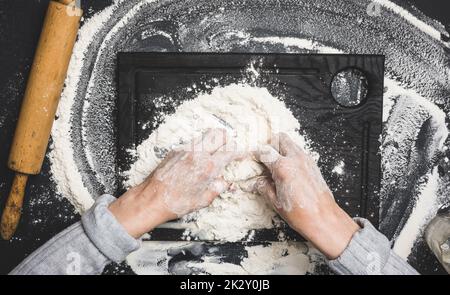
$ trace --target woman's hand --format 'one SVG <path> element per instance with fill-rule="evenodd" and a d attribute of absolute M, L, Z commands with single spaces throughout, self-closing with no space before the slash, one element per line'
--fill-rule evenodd
<path fill-rule="evenodd" d="M 283 133 L 273 136 L 270 145 L 265 146 L 255 153 L 255 157 L 268 168 L 270 176 L 261 176 L 241 184 L 241 189 L 258 193 L 267 197 L 277 211 L 288 223 L 294 229 L 311 242 L 330 259 L 337 258 L 344 250 L 359 227 L 336 203 L 314 160 L 290 139 L 288 135 Z"/>
<path fill-rule="evenodd" d="M 159 225 L 189 213 L 208 206 L 219 194 L 227 190 L 230 185 L 221 177 L 224 167 L 241 156 L 227 141 L 225 129 L 211 129 L 199 138 L 193 141 L 182 149 L 172 151 L 143 183 L 131 189 L 110 205 L 109 209 L 130 234 L 137 238 L 150 231 Z"/>

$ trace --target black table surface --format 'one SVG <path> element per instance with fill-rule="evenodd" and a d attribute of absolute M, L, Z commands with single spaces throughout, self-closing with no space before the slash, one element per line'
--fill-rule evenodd
<path fill-rule="evenodd" d="M 49 0 L 0 0 L 0 144 L 0 209 L 3 208 L 14 174 L 6 166 L 10 146 L 33 57 L 40 33 L 44 17 Z M 55 185 L 50 179 L 48 158 L 46 158 L 40 175 L 31 178 L 28 185 L 22 219 L 15 237 L 10 241 L 0 241 L 0 274 L 7 274 L 28 255 L 60 231 L 79 220 L 79 216 L 73 212 L 73 208 L 65 199 L 57 197 L 55 191 Z M 407 2 L 414 4 L 430 17 L 438 19 L 446 25 L 450 25 L 450 14 L 439 4 L 449 0 L 416 0 Z M 82 4 L 87 18 L 111 4 L 112 0 L 82 0 Z M 421 273 L 433 273 L 434 269 L 424 266 Z"/>

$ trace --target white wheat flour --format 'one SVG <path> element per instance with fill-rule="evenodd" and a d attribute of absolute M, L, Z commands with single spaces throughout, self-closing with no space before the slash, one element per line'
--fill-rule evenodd
<path fill-rule="evenodd" d="M 180 106 L 173 115 L 167 117 L 164 123 L 141 144 L 137 148 L 137 160 L 125 174 L 127 177 L 126 186 L 130 187 L 141 183 L 155 168 L 161 161 L 161 150 L 169 150 L 200 135 L 208 128 L 225 128 L 236 142 L 238 150 L 245 151 L 255 150 L 258 145 L 267 143 L 272 133 L 285 132 L 299 145 L 306 149 L 306 141 L 297 133 L 300 126 L 298 121 L 286 107 L 282 101 L 271 95 L 266 88 L 253 87 L 245 84 L 233 84 L 223 87 L 217 87 L 209 94 L 202 94 L 193 100 L 187 101 Z M 185 216 L 181 219 L 191 236 L 204 239 L 235 241 L 245 238 L 249 231 L 253 229 L 272 228 L 274 224 L 275 213 L 263 197 L 243 192 L 235 185 L 233 189 L 222 194 L 213 202 L 211 206 Z M 252 160 L 231 163 L 225 170 L 225 179 L 232 183 L 250 178 L 259 175 L 263 172 L 263 167 L 258 163 Z"/>
<path fill-rule="evenodd" d="M 328 1 L 316 1 L 317 5 L 309 6 L 304 10 L 295 8 L 298 25 L 294 29 L 286 12 L 281 22 L 278 13 L 269 13 L 263 9 L 250 11 L 242 4 L 249 1 L 237 1 L 235 6 L 245 15 L 241 22 L 235 10 L 227 14 L 228 9 L 222 9 L 219 14 L 197 13 L 215 9 L 217 1 L 209 1 L 207 7 L 200 0 L 195 7 L 186 6 L 186 2 L 174 1 L 160 1 L 114 0 L 112 5 L 88 18 L 81 27 L 69 70 L 65 89 L 59 105 L 58 117 L 52 129 L 51 173 L 56 185 L 58 194 L 68 199 L 74 206 L 77 212 L 82 213 L 94 203 L 95 199 L 104 189 L 97 190 L 92 189 L 93 182 L 86 178 L 86 174 L 96 170 L 95 176 L 107 189 L 111 186 L 104 180 L 113 178 L 114 168 L 103 169 L 116 164 L 104 159 L 106 146 L 114 145 L 115 139 L 107 136 L 99 137 L 100 146 L 83 144 L 83 151 L 76 145 L 81 139 L 72 131 L 82 128 L 85 135 L 95 129 L 107 127 L 101 115 L 92 125 L 85 122 L 80 126 L 75 119 L 78 113 L 88 114 L 85 109 L 92 109 L 92 113 L 97 114 L 100 109 L 108 108 L 108 103 L 94 104 L 99 101 L 116 102 L 115 92 L 109 90 L 115 78 L 107 61 L 116 60 L 117 51 L 136 51 L 135 39 L 142 30 L 157 34 L 168 35 L 166 31 L 154 32 L 152 23 L 156 22 L 159 29 L 160 19 L 168 19 L 180 24 L 181 31 L 176 31 L 167 39 L 180 41 L 179 51 L 220 52 L 235 49 L 252 52 L 331 53 L 374 53 L 386 55 L 386 70 L 383 120 L 386 124 L 397 94 L 409 95 L 411 90 L 433 102 L 442 102 L 448 97 L 436 90 L 447 86 L 448 67 L 445 51 L 441 35 L 449 35 L 435 23 L 425 19 L 423 15 L 412 14 L 394 2 L 382 0 L 373 1 L 382 5 L 382 17 L 371 17 L 366 14 L 365 7 L 360 11 L 351 14 L 339 13 L 330 14 L 326 11 L 339 11 L 346 8 L 341 2 L 332 3 Z M 425 209 L 422 202 L 418 203 L 412 214 L 424 218 L 430 197 L 444 199 L 447 191 L 445 181 L 437 181 L 440 193 L 436 193 L 428 185 L 422 190 L 420 198 L 427 199 Z M 405 258 L 411 253 L 411 246 L 418 236 L 418 231 L 405 230 L 402 234 L 408 239 L 399 238 L 394 249 Z M 92 152 L 97 160 L 94 164 L 81 161 L 74 155 Z M 92 89 L 103 89 L 111 95 L 98 95 L 93 91 L 83 94 L 83 85 L 89 81 Z M 398 138 L 404 138 L 410 131 L 408 125 L 399 130 Z M 89 107 L 80 109 L 79 101 L 92 102 Z M 390 172 L 395 165 L 383 167 L 384 172 Z M 140 270 L 135 263 L 130 263 L 134 271 Z M 162 248 L 162 243 L 156 242 L 154 249 Z M 275 263 L 280 257 L 266 257 Z M 255 20 L 260 19 L 264 22 L 248 21 L 249 16 Z M 435 173 L 428 178 L 434 184 Z M 341 24 L 348 29 L 343 30 L 340 24 L 336 29 L 335 23 Z M 419 223 L 414 216 L 411 225 Z M 0 126 L 5 121 L 0 114 Z M 13 84 L 7 91 L 18 88 Z M 102 44 L 101 48 L 95 47 L 96 42 Z M 263 19 L 259 13 L 270 16 Z M 255 24 L 259 29 L 255 30 L 250 24 Z M 153 44 L 145 39 L 146 46 Z M 348 1 L 348 5 L 354 6 L 354 2 Z M 318 20 L 311 22 L 311 16 Z M 290 31 L 288 35 L 279 33 Z M 418 259 L 416 252 L 413 260 Z M 392 164 L 393 159 L 386 162 Z M 108 128 L 114 128 L 112 123 Z M 420 223 L 426 223 L 423 218 Z M 152 254 L 145 252 L 148 257 Z M 91 68 L 95 69 L 91 75 Z"/>
<path fill-rule="evenodd" d="M 266 275 L 270 274 L 285 275 L 302 275 L 308 273 L 313 273 L 316 266 L 324 263 L 324 257 L 314 248 L 309 243 L 291 242 L 274 242 L 267 245 L 247 245 L 242 253 L 234 254 L 240 257 L 240 262 L 223 262 L 224 254 L 216 245 L 209 247 L 201 243 L 193 242 L 166 242 L 144 241 L 141 248 L 137 251 L 130 254 L 127 258 L 127 262 L 132 265 L 135 272 L 140 275 L 187 274 L 238 275 Z M 198 259 L 185 260 L 181 259 L 174 262 L 171 258 L 181 253 L 190 253 Z"/>

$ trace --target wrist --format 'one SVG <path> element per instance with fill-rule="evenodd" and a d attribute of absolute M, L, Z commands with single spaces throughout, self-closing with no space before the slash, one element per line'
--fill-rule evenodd
<path fill-rule="evenodd" d="M 328 206 L 326 210 L 321 211 L 318 215 L 310 219 L 310 224 L 307 231 L 302 235 L 307 239 L 320 251 L 329 259 L 335 259 L 342 254 L 350 242 L 353 236 L 360 228 L 358 224 L 341 208 L 335 203 L 331 206 Z"/>
<path fill-rule="evenodd" d="M 142 189 L 138 186 L 128 191 L 109 206 L 109 209 L 119 222 L 131 236 L 138 238 L 162 224 L 171 219 L 168 213 L 161 204 L 158 204 L 158 190 L 154 190 Z"/>
<path fill-rule="evenodd" d="M 345 250 L 352 239 L 355 233 L 361 229 L 359 225 L 341 208 L 336 204 L 335 210 L 335 214 L 331 220 L 330 229 L 331 227 L 329 234 L 336 233 L 332 236 L 329 236 L 328 243 L 327 243 L 324 251 L 326 256 L 330 259 L 335 259 L 339 257 Z"/>

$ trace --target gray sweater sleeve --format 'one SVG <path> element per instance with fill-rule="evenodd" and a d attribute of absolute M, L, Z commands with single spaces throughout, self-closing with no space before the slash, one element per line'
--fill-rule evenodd
<path fill-rule="evenodd" d="M 126 256 L 140 247 L 140 241 L 131 237 L 110 212 L 107 206 L 116 199 L 109 195 L 104 195 L 98 199 L 94 206 L 83 215 L 82 220 L 60 233 L 33 253 L 10 273 L 14 275 L 39 274 L 49 275 L 80 274 L 100 274 L 106 265 L 112 261 L 120 263 L 125 260 Z M 360 225 L 362 229 L 355 234 L 347 247 L 340 257 L 329 262 L 330 267 L 338 274 L 418 274 L 413 268 L 394 253 L 390 248 L 390 244 L 386 237 L 377 231 L 366 219 L 355 219 Z"/>
<path fill-rule="evenodd" d="M 418 272 L 391 250 L 390 243 L 386 237 L 374 228 L 370 222 L 361 218 L 355 218 L 355 221 L 360 225 L 361 229 L 353 237 L 349 244 L 340 257 L 327 263 L 336 274 L 351 275 L 417 275 Z"/>
<path fill-rule="evenodd" d="M 112 261 L 117 262 L 122 262 L 126 256 L 140 247 L 140 242 L 129 235 L 123 227 L 118 222 L 108 209 L 109 204 L 116 199 L 109 195 L 104 195 L 98 199 L 94 206 L 83 215 L 81 221 L 71 226 L 53 238 L 29 256 L 9 274 L 16 275 L 38 274 L 43 275 L 62 275 L 69 274 L 73 275 L 82 274 L 101 274 L 105 266 Z"/>

